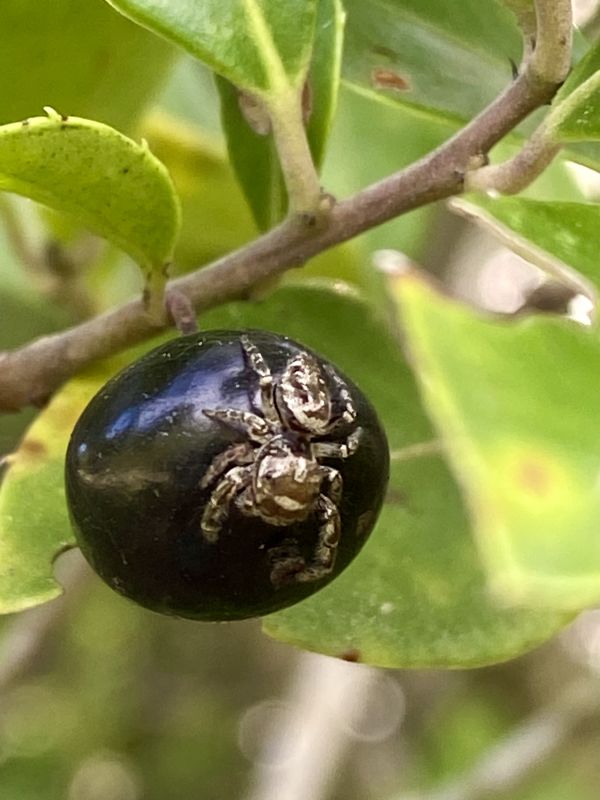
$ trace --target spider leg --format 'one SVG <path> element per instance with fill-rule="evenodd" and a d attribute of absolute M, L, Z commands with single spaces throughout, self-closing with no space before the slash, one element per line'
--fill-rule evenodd
<path fill-rule="evenodd" d="M 357 449 L 363 432 L 362 428 L 357 427 L 348 437 L 345 443 L 325 442 L 314 442 L 312 445 L 312 451 L 314 459 L 325 458 L 339 458 L 346 459 L 353 455 Z"/>
<path fill-rule="evenodd" d="M 249 442 L 242 442 L 231 446 L 215 456 L 201 480 L 200 483 L 201 488 L 206 488 L 218 477 L 228 470 L 230 467 L 251 464 L 254 460 L 254 451 Z"/>
<path fill-rule="evenodd" d="M 223 479 L 213 491 L 205 508 L 201 523 L 201 532 L 206 541 L 214 543 L 218 540 L 223 524 L 229 513 L 229 507 L 233 497 L 251 483 L 253 467 L 249 466 L 243 467 L 235 467 L 228 471 Z"/>
<path fill-rule="evenodd" d="M 232 409 L 203 409 L 203 414 L 210 419 L 219 422 L 244 434 L 257 443 L 264 444 L 270 439 L 272 435 L 270 427 L 267 421 L 263 418 L 253 413 Z"/>
<path fill-rule="evenodd" d="M 292 539 L 285 539 L 280 545 L 269 550 L 269 554 L 272 567 L 270 575 L 271 583 L 277 588 L 294 583 L 296 579 L 296 575 L 300 574 L 306 567 L 306 563 L 300 552 L 299 548 L 296 541 Z"/>
<path fill-rule="evenodd" d="M 324 481 L 328 484 L 325 494 L 331 499 L 336 506 L 338 506 L 342 497 L 343 481 L 340 472 L 333 468 L 325 466 L 320 466 L 319 469 Z"/>
<path fill-rule="evenodd" d="M 279 429 L 281 425 L 280 419 L 274 403 L 273 380 L 272 374 L 262 354 L 258 348 L 246 335 L 241 335 L 241 341 L 244 352 L 252 369 L 258 377 L 261 399 L 262 410 L 266 419 Z"/>
<path fill-rule="evenodd" d="M 241 512 L 247 516 L 260 516 L 256 510 L 252 485 L 248 485 L 235 499 L 236 506 Z"/>
<path fill-rule="evenodd" d="M 275 548 L 271 551 L 275 558 L 271 574 L 271 582 L 277 587 L 290 584 L 311 582 L 319 580 L 331 573 L 335 563 L 341 530 L 341 524 L 338 510 L 332 499 L 321 493 L 317 505 L 317 513 L 320 525 L 319 535 L 313 560 L 309 565 L 305 565 L 297 547 L 284 543 L 281 548 Z"/>
<path fill-rule="evenodd" d="M 334 425 L 344 423 L 351 423 L 356 420 L 357 414 L 350 392 L 347 386 L 331 365 L 325 364 L 324 370 L 334 385 L 342 402 L 343 409 L 340 417 L 334 420 Z"/>

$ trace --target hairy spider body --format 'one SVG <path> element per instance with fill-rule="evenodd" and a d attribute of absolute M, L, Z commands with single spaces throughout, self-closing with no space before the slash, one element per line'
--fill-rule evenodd
<path fill-rule="evenodd" d="M 261 447 L 257 454 L 248 494 L 252 502 L 252 512 L 274 525 L 287 525 L 306 519 L 314 505 L 319 494 L 322 481 L 321 469 L 311 456 L 309 442 L 297 437 L 278 435 Z"/>
<path fill-rule="evenodd" d="M 340 473 L 332 467 L 322 465 L 318 459 L 326 457 L 348 458 L 356 451 L 362 432 L 356 425 L 345 443 L 312 440 L 316 437 L 322 437 L 341 425 L 355 423 L 356 413 L 348 387 L 332 368 L 323 371 L 310 353 L 301 353 L 288 360 L 280 379 L 275 381 L 261 352 L 246 334 L 239 339 L 246 361 L 258 380 L 262 416 L 250 412 L 240 413 L 234 409 L 203 409 L 206 416 L 245 434 L 248 441 L 236 444 L 216 456 L 200 483 L 205 489 L 219 478 L 202 516 L 201 533 L 208 542 L 216 542 L 233 506 L 246 516 L 258 517 L 270 525 L 285 527 L 305 520 L 312 514 L 317 515 L 319 535 L 313 559 L 308 565 L 295 544 L 288 541 L 285 546 L 273 549 L 272 583 L 276 586 L 294 582 L 316 581 L 329 574 L 334 567 L 341 528 L 338 506 L 342 496 L 343 482 Z M 338 411 L 334 410 L 333 390 Z"/>

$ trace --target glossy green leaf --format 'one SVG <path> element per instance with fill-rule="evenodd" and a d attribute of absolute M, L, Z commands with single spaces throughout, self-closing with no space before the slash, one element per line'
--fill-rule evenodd
<path fill-rule="evenodd" d="M 176 49 L 117 14 L 102 0 L 53 0 L 47 3 L 36 0 L 3 0 L 0 4 L 0 28 L 5 34 L 0 52 L 0 73 L 3 87 L 0 96 L 0 123 L 6 123 L 38 114 L 44 106 L 50 105 L 63 113 L 98 120 L 124 131 L 132 129 L 157 88 L 167 75 L 176 55 Z"/>
<path fill-rule="evenodd" d="M 597 422 L 600 411 L 600 343 L 597 332 L 560 318 L 537 317 L 510 323 L 483 316 L 440 295 L 423 280 L 413 275 L 398 279 L 395 289 L 413 363 L 420 379 L 424 400 L 447 446 L 448 453 L 473 515 L 479 547 L 494 592 L 503 602 L 577 610 L 600 600 L 600 493 L 597 486 L 600 469 L 600 435 Z"/>
<path fill-rule="evenodd" d="M 563 102 L 582 84 L 600 70 L 600 42 L 594 44 L 572 70 L 564 83 L 557 93 L 554 98 L 553 105 L 557 106 Z"/>
<path fill-rule="evenodd" d="M 201 0 L 112 0 L 108 0 L 116 9 L 137 22 L 179 45 L 239 87 L 255 93 L 272 94 L 280 91 L 282 86 L 301 85 L 310 59 L 317 6 L 317 0 L 286 0 L 285 4 L 277 0 Z"/>
<path fill-rule="evenodd" d="M 516 64 L 520 61 L 521 38 L 513 15 L 494 0 L 373 0 L 367 3 L 362 0 L 346 0 L 345 5 L 348 15 L 343 72 L 345 80 L 372 94 L 385 96 L 391 101 L 446 119 L 470 119 L 501 92 L 511 80 L 511 60 Z"/>
<path fill-rule="evenodd" d="M 560 142 L 596 142 L 600 140 L 600 70 L 582 84 L 565 100 L 552 111 L 548 119 L 549 128 L 553 137 Z"/>
<path fill-rule="evenodd" d="M 172 254 L 179 226 L 179 204 L 167 171 L 144 144 L 139 145 L 108 126 L 75 117 L 63 118 L 53 112 L 46 118 L 33 118 L 21 123 L 14 123 L 0 127 L 0 188 L 20 194 L 69 214 L 77 221 L 110 240 L 132 256 L 145 272 L 161 275 Z"/>
<path fill-rule="evenodd" d="M 260 230 L 268 230 L 284 218 L 287 208 L 287 197 L 278 155 L 271 135 L 259 133 L 252 129 L 240 109 L 239 92 L 230 82 L 217 76 L 217 85 L 221 100 L 221 117 L 232 165 Z M 309 91 L 307 102 L 310 106 L 310 116 L 307 127 L 307 134 L 314 162 L 320 167 L 333 118 L 337 101 L 343 37 L 344 14 L 339 0 L 320 0 L 317 18 L 313 53 L 308 81 Z"/>
<path fill-rule="evenodd" d="M 397 457 L 386 509 L 375 533 L 359 558 L 336 582 L 301 605 L 267 619 L 267 631 L 278 638 L 331 654 L 349 653 L 371 663 L 393 666 L 463 666 L 496 661 L 513 656 L 549 637 L 565 623 L 563 614 L 497 609 L 487 595 L 458 491 L 440 457 L 423 455 L 419 458 Z M 261 304 L 235 303 L 202 315 L 202 327 L 261 327 L 288 334 L 328 356 L 358 382 L 375 403 L 386 426 L 393 451 L 432 440 L 431 427 L 422 410 L 413 380 L 396 344 L 374 314 L 350 288 L 337 282 L 335 289 L 300 287 L 280 289 Z M 47 567 L 55 552 L 68 541 L 60 465 L 68 434 L 84 395 L 94 390 L 89 382 L 72 381 L 41 416 L 25 441 L 41 442 L 49 448 L 44 454 L 33 444 L 39 460 L 31 467 L 31 454 L 24 452 L 11 467 L 0 497 L 0 550 L 5 578 L 0 572 L 0 608 L 13 609 L 45 600 L 57 592 Z M 40 499 L 33 515 L 22 497 L 34 494 Z M 27 567 L 33 549 L 38 568 Z M 19 586 L 35 586 L 19 594 Z"/>
<path fill-rule="evenodd" d="M 557 141 L 568 142 L 600 141 L 600 43 L 596 43 L 574 69 L 555 97 L 552 109 L 548 119 L 548 124 Z"/>
<path fill-rule="evenodd" d="M 0 613 L 12 613 L 47 601 L 59 595 L 61 591 L 52 574 L 52 561 L 62 551 L 74 543 L 67 511 L 63 486 L 64 457 L 71 430 L 82 410 L 105 377 L 105 373 L 90 373 L 89 375 L 72 380 L 54 398 L 50 404 L 38 417 L 29 429 L 17 452 L 8 457 L 8 467 L 2 481 L 0 493 Z"/>
<path fill-rule="evenodd" d="M 600 205 L 592 203 L 542 201 L 519 197 L 503 197 L 493 198 L 481 195 L 453 200 L 450 205 L 453 210 L 478 224 L 510 248 L 554 277 L 572 284 L 576 290 L 589 291 L 589 285 L 579 277 L 584 276 L 596 289 L 600 289 L 600 264 L 597 257 L 600 247 Z"/>

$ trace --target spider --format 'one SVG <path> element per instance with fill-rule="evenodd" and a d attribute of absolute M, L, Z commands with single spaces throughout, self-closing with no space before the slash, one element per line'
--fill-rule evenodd
<path fill-rule="evenodd" d="M 333 571 L 341 529 L 338 507 L 342 496 L 342 477 L 338 470 L 320 463 L 323 458 L 349 458 L 357 449 L 363 431 L 357 425 L 344 442 L 312 441 L 330 433 L 340 425 L 355 423 L 357 415 L 348 387 L 330 365 L 321 365 L 313 355 L 303 351 L 289 359 L 279 379 L 275 380 L 261 352 L 248 336 L 241 335 L 241 344 L 247 363 L 258 379 L 262 415 L 235 409 L 203 409 L 204 415 L 245 435 L 246 440 L 232 445 L 215 457 L 199 484 L 205 489 L 216 483 L 204 511 L 201 523 L 202 536 L 209 542 L 217 542 L 232 505 L 245 515 L 259 518 L 273 526 L 288 526 L 306 519 L 314 512 L 319 526 L 317 542 L 312 560 L 307 564 L 294 541 L 289 539 L 270 551 L 272 568 L 270 578 L 274 586 L 319 580 Z M 336 413 L 326 378 L 337 393 L 336 404 L 341 407 Z"/>

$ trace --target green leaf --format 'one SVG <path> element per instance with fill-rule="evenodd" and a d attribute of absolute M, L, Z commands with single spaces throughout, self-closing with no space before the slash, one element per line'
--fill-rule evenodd
<path fill-rule="evenodd" d="M 0 52 L 0 73 L 4 85 L 0 97 L 0 124 L 35 115 L 48 104 L 64 113 L 98 120 L 124 131 L 132 130 L 158 85 L 164 80 L 177 53 L 174 48 L 117 14 L 102 0 L 53 0 L 47 3 L 36 0 L 3 0 L 0 4 L 0 30 L 6 32 Z"/>
<path fill-rule="evenodd" d="M 375 532 L 359 557 L 337 580 L 313 597 L 296 606 L 264 619 L 264 630 L 270 636 L 307 649 L 383 667 L 406 668 L 472 667 L 509 659 L 535 646 L 551 636 L 568 621 L 557 613 L 508 610 L 494 604 L 488 594 L 486 584 L 471 537 L 468 521 L 456 485 L 440 458 L 428 456 L 393 466 L 388 500 Z"/>
<path fill-rule="evenodd" d="M 325 149 L 337 107 L 338 93 L 341 70 L 344 30 L 346 17 L 341 0 L 320 0 L 317 14 L 313 52 L 308 79 L 310 90 L 311 111 L 307 132 L 313 158 L 317 166 L 321 165 L 325 153 Z"/>
<path fill-rule="evenodd" d="M 330 654 L 359 651 L 363 661 L 390 666 L 467 666 L 509 658 L 549 637 L 566 622 L 563 614 L 497 609 L 488 597 L 458 492 L 445 466 L 436 455 L 410 459 L 406 450 L 396 458 L 387 506 L 371 540 L 355 563 L 334 584 L 295 608 L 269 618 L 266 623 L 270 635 Z M 261 327 L 290 335 L 328 356 L 360 384 L 374 402 L 386 426 L 393 451 L 432 440 L 431 426 L 422 411 L 412 376 L 393 339 L 369 307 L 350 288 L 337 282 L 332 290 L 307 286 L 282 288 L 261 304 L 235 303 L 202 315 L 202 327 Z M 4 579 L 0 571 L 0 608 L 13 609 L 44 600 L 58 592 L 49 575 L 48 562 L 69 539 L 63 503 L 61 461 L 70 428 L 86 394 L 93 392 L 92 379 L 82 392 L 75 380 L 39 418 L 45 429 L 32 429 L 27 441 L 51 440 L 53 467 L 44 460 L 33 469 L 10 469 L 0 497 L 0 550 Z M 40 497 L 33 516 L 23 496 Z M 28 564 L 34 549 L 37 568 Z M 19 593 L 29 582 L 37 585 Z M 51 427 L 50 414 L 59 420 Z"/>
<path fill-rule="evenodd" d="M 230 160 L 259 230 L 263 231 L 268 230 L 282 220 L 287 211 L 287 196 L 278 154 L 272 136 L 259 133 L 252 129 L 241 111 L 239 101 L 240 97 L 237 88 L 228 81 L 217 76 L 216 82 L 221 102 L 221 121 L 226 138 Z"/>
<path fill-rule="evenodd" d="M 600 141 L 600 42 L 591 48 L 583 59 L 579 62 L 555 97 L 547 122 L 550 131 L 557 141 L 566 142 Z"/>
<path fill-rule="evenodd" d="M 519 63 L 521 48 L 521 37 L 512 14 L 493 0 L 423 0 L 346 0 L 345 5 L 348 15 L 343 72 L 345 80 L 374 95 L 385 96 L 391 101 L 446 120 L 463 121 L 471 118 L 500 93 L 511 80 L 511 61 Z"/>
<path fill-rule="evenodd" d="M 557 142 L 597 142 L 600 138 L 600 71 L 589 78 L 574 91 L 569 97 L 551 111 L 547 120 L 549 132 Z"/>
<path fill-rule="evenodd" d="M 271 136 L 259 133 L 252 129 L 240 108 L 240 98 L 238 90 L 228 81 L 217 76 L 217 85 L 221 100 L 221 116 L 231 161 L 259 229 L 268 230 L 283 219 L 288 208 L 284 181 L 276 148 Z M 321 0 L 319 4 L 312 61 L 308 80 L 311 111 L 307 129 L 309 143 L 314 162 L 318 167 L 321 163 L 336 107 L 340 72 L 343 37 L 344 15 L 339 0 Z"/>
<path fill-rule="evenodd" d="M 539 201 L 520 197 L 503 197 L 493 198 L 481 195 L 452 200 L 451 209 L 480 225 L 514 251 L 558 279 L 573 285 L 574 289 L 590 293 L 589 286 L 573 270 L 588 279 L 596 288 L 600 290 L 600 264 L 597 257 L 600 247 L 600 205 L 591 203 Z"/>
<path fill-rule="evenodd" d="M 480 550 L 494 592 L 503 602 L 576 611 L 600 599 L 600 495 L 597 488 L 600 471 L 600 436 L 597 422 L 600 411 L 600 343 L 597 333 L 560 318 L 537 317 L 509 323 L 485 317 L 438 294 L 419 277 L 409 276 L 399 279 L 395 289 L 413 363 L 419 377 L 424 400 L 447 445 L 448 453 L 472 511 Z"/>
<path fill-rule="evenodd" d="M 240 88 L 258 94 L 274 94 L 291 85 L 301 86 L 310 60 L 317 7 L 317 0 L 252 0 L 201 0 L 168 0 L 108 0 L 116 9 L 137 22 L 182 47 Z"/>
<path fill-rule="evenodd" d="M 164 166 L 153 156 L 145 145 L 139 145 L 108 126 L 75 117 L 64 118 L 51 112 L 48 118 L 34 118 L 0 127 L 0 189 L 17 193 L 69 214 L 76 220 L 120 247 L 135 259 L 148 276 L 164 281 L 164 267 L 171 257 L 179 227 L 179 205 L 172 183 Z"/>
<path fill-rule="evenodd" d="M 81 411 L 106 377 L 106 373 L 92 372 L 87 375 L 73 380 L 64 387 L 33 423 L 16 453 L 8 457 L 8 469 L 2 481 L 0 493 L 0 614 L 11 613 L 46 602 L 61 594 L 61 588 L 53 577 L 51 563 L 60 552 L 74 544 L 66 506 L 63 484 L 64 458 L 70 433 Z"/>
<path fill-rule="evenodd" d="M 562 86 L 554 97 L 553 105 L 557 106 L 564 102 L 578 87 L 600 70 L 600 42 L 593 45 L 573 69 Z"/>

